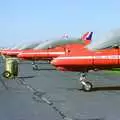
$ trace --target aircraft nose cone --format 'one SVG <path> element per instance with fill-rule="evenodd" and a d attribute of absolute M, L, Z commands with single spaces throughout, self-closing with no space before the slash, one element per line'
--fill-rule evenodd
<path fill-rule="evenodd" d="M 17 56 L 18 58 L 22 58 L 23 56 L 22 52 L 21 54 L 20 52 Z"/>
<path fill-rule="evenodd" d="M 65 71 L 67 70 L 63 67 L 65 66 L 61 66 L 61 62 L 57 59 L 55 59 L 51 61 L 51 64 L 56 67 L 56 70 Z"/>
<path fill-rule="evenodd" d="M 64 61 L 62 61 L 62 60 L 58 58 L 54 58 L 51 62 L 52 65 L 58 67 L 62 66 L 63 64 L 64 66 Z"/>
<path fill-rule="evenodd" d="M 53 59 L 50 63 L 55 66 L 57 65 L 56 60 L 57 59 Z"/>
<path fill-rule="evenodd" d="M 1 54 L 6 55 L 8 53 L 5 51 L 1 51 Z"/>

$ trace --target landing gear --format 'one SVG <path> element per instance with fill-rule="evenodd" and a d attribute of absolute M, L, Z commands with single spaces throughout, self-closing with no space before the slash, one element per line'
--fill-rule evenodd
<path fill-rule="evenodd" d="M 38 70 L 39 67 L 38 66 L 35 62 L 32 62 L 32 66 L 33 70 Z"/>
<path fill-rule="evenodd" d="M 93 86 L 91 82 L 87 81 L 86 76 L 88 75 L 85 73 L 81 73 L 80 78 L 80 80 L 79 78 L 81 85 L 82 83 L 82 90 L 86 92 L 88 92 L 92 91 Z"/>
<path fill-rule="evenodd" d="M 32 64 L 33 70 L 38 70 L 38 66 L 39 65 L 35 64 L 33 66 Z"/>

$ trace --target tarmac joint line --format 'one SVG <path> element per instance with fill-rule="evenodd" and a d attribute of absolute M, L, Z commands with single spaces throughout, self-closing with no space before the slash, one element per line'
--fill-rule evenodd
<path fill-rule="evenodd" d="M 60 110 L 54 105 L 54 103 L 49 100 L 45 97 L 44 98 L 45 92 L 41 92 L 39 89 L 39 91 L 31 86 L 30 84 L 26 83 L 24 79 L 19 79 L 20 84 L 24 86 L 32 92 L 33 96 L 32 98 L 37 102 L 39 103 L 43 103 L 42 102 L 47 104 L 48 105 L 61 116 L 63 120 L 74 120 L 68 117 Z"/>

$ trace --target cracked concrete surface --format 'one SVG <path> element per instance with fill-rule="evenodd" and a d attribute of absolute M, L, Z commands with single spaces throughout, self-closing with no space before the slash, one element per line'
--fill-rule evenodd
<path fill-rule="evenodd" d="M 112 74 L 106 74 L 103 72 L 91 73 L 88 75 L 90 80 L 93 82 L 95 88 L 96 89 L 92 92 L 87 93 L 80 90 L 80 86 L 78 81 L 77 80 L 79 77 L 78 73 L 68 72 L 63 72 L 48 70 L 40 71 L 33 71 L 32 68 L 31 64 L 26 63 L 28 64 L 21 64 L 20 67 L 20 72 L 19 76 L 23 78 L 24 78 L 25 82 L 30 85 L 38 91 L 42 92 L 43 101 L 40 101 L 39 97 L 33 97 L 33 93 L 23 86 L 13 81 L 8 80 L 6 83 L 8 86 L 9 90 L 5 90 L 3 86 L 0 83 L 0 118 L 3 120 L 27 120 L 25 119 L 34 120 L 49 120 L 60 120 L 70 118 L 68 119 L 77 120 L 119 120 L 120 116 L 120 106 L 119 102 L 120 96 L 120 81 L 119 79 L 120 75 L 116 74 L 110 75 Z M 62 118 L 58 112 L 55 112 L 55 107 L 60 111 L 66 116 Z M 46 68 L 51 65 L 43 64 L 41 64 L 41 68 Z M 49 105 L 48 103 L 52 103 L 50 102 L 54 103 L 54 107 Z M 45 104 L 45 99 L 48 100 Z M 2 71 L 2 66 L 0 66 L 1 68 L 1 73 Z M 37 96 L 39 96 L 38 93 Z"/>

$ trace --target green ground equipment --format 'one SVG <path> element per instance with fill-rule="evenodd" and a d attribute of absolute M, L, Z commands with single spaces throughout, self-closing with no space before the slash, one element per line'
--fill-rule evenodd
<path fill-rule="evenodd" d="M 18 76 L 18 62 L 16 58 L 5 58 L 5 71 L 3 73 L 3 77 L 10 79 L 14 78 Z"/>

